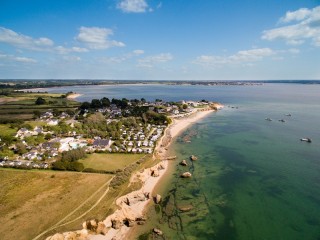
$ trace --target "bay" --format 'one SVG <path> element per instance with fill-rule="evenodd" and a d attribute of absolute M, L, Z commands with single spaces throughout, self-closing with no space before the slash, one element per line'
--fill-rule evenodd
<path fill-rule="evenodd" d="M 225 108 L 198 122 L 177 138 L 171 147 L 178 157 L 177 161 L 188 158 L 193 153 L 200 158 L 195 162 L 189 161 L 189 167 L 177 166 L 164 191 L 164 198 L 160 210 L 153 213 L 152 222 L 163 231 L 167 239 L 300 239 L 320 239 L 320 85 L 282 84 L 266 84 L 255 86 L 206 86 L 136 85 L 96 86 L 54 88 L 44 89 L 49 92 L 66 92 L 71 91 L 83 94 L 78 100 L 89 101 L 94 98 L 146 98 L 147 100 L 162 99 L 167 101 L 196 100 L 206 99 L 223 103 Z M 180 179 L 180 173 L 189 170 L 194 176 L 190 179 Z M 183 212 L 178 209 L 182 206 L 192 206 L 191 211 Z M 311 137 L 312 143 L 300 142 L 301 137 Z M 185 135 L 192 136 L 191 143 L 186 143 L 182 140 Z M 265 121 L 269 117 L 274 121 Z M 285 122 L 277 121 L 284 118 Z"/>

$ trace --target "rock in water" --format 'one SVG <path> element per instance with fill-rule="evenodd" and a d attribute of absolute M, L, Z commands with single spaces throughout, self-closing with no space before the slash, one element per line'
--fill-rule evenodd
<path fill-rule="evenodd" d="M 185 172 L 181 174 L 181 177 L 184 178 L 188 178 L 192 177 L 192 174 L 189 172 Z"/>
<path fill-rule="evenodd" d="M 187 212 L 193 209 L 193 206 L 191 205 L 188 205 L 184 206 L 179 206 L 178 209 L 182 212 Z"/>
<path fill-rule="evenodd" d="M 187 166 L 188 165 L 186 161 L 187 160 L 182 160 L 180 163 L 180 165 L 185 166 Z"/>
<path fill-rule="evenodd" d="M 193 162 L 194 161 L 198 160 L 198 159 L 195 155 L 191 155 L 190 158 Z"/>
<path fill-rule="evenodd" d="M 155 203 L 158 204 L 161 202 L 161 195 L 157 194 L 154 199 Z"/>
<path fill-rule="evenodd" d="M 160 236 L 164 234 L 163 233 L 160 229 L 155 228 L 154 227 L 153 232 Z"/>

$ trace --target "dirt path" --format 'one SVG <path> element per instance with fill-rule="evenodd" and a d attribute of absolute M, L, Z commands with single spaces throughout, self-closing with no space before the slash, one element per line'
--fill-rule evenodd
<path fill-rule="evenodd" d="M 110 183 L 114 177 L 111 178 L 111 179 L 104 184 L 96 191 L 89 197 L 84 201 L 76 208 L 62 219 L 54 225 L 41 233 L 34 238 L 32 239 L 35 240 L 36 240 L 43 236 L 45 234 L 59 227 L 61 227 L 71 223 L 78 220 L 87 214 L 99 204 L 104 197 L 105 197 L 109 190 L 109 185 L 108 187 L 103 193 L 99 199 L 86 211 L 83 214 L 76 218 L 64 223 L 62 223 L 80 209 L 86 204 L 99 192 L 105 187 L 110 184 Z"/>

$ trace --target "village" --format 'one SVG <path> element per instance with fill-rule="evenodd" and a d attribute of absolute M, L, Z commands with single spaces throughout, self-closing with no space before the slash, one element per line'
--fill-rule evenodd
<path fill-rule="evenodd" d="M 16 154 L 12 156 L 5 156 L 0 159 L 0 167 L 7 167 L 29 169 L 49 169 L 53 163 L 59 159 L 62 153 L 77 149 L 84 149 L 87 154 L 94 153 L 107 153 L 152 154 L 157 141 L 161 138 L 171 118 L 177 118 L 191 114 L 199 109 L 209 105 L 205 100 L 198 102 L 191 101 L 185 102 L 168 103 L 158 99 L 154 102 L 149 102 L 137 100 L 113 101 L 103 105 L 105 98 L 100 100 L 95 99 L 90 103 L 85 102 L 80 106 L 79 110 L 72 115 L 62 111 L 59 115 L 50 111 L 42 113 L 36 121 L 37 125 L 33 127 L 29 124 L 19 129 L 14 137 L 14 142 L 7 148 Z M 3 148 L 6 143 L 0 140 L 0 147 Z M 126 103 L 124 108 L 123 103 Z"/>

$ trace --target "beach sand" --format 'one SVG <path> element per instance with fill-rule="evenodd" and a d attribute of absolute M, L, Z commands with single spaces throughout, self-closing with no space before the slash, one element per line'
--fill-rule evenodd
<path fill-rule="evenodd" d="M 84 94 L 73 93 L 71 94 L 70 94 L 66 97 L 69 99 L 75 99 L 83 95 Z"/>

